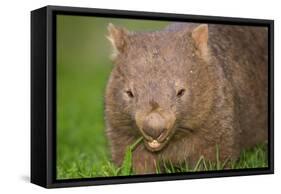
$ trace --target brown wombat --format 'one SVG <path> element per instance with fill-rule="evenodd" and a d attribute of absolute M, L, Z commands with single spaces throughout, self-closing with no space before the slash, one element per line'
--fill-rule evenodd
<path fill-rule="evenodd" d="M 109 23 L 108 28 L 109 34 L 108 38 L 114 47 L 113 58 L 114 66 L 107 86 L 105 100 L 105 109 L 107 129 L 107 135 L 110 141 L 113 161 L 119 166 L 122 162 L 126 147 L 134 143 L 139 137 L 143 137 L 143 142 L 133 151 L 133 167 L 135 174 L 154 173 L 157 165 L 163 162 L 170 162 L 175 165 L 187 162 L 192 165 L 202 156 L 206 159 L 212 161 L 216 160 L 216 150 L 218 146 L 221 161 L 237 158 L 241 150 L 267 140 L 267 97 L 268 35 L 267 28 L 263 27 L 207 24 L 181 23 L 173 23 L 162 31 L 146 32 L 130 32 L 121 27 L 116 27 Z"/>

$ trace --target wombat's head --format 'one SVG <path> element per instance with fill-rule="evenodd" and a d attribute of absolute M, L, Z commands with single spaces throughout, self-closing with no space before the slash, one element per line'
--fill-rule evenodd
<path fill-rule="evenodd" d="M 198 79 L 197 66 L 207 54 L 208 26 L 203 24 L 193 30 L 188 28 L 175 32 L 164 31 L 152 32 L 130 32 L 123 28 L 114 26 L 111 24 L 108 26 L 109 34 L 108 38 L 113 46 L 113 62 L 116 64 L 110 81 L 111 87 L 111 99 L 110 103 L 114 106 L 118 106 L 114 111 L 118 114 L 123 114 L 125 118 L 130 118 L 135 127 L 141 134 L 144 137 L 146 148 L 151 151 L 160 151 L 169 141 L 178 130 L 189 130 L 188 121 L 191 109 L 193 88 L 197 86 L 193 79 Z"/>

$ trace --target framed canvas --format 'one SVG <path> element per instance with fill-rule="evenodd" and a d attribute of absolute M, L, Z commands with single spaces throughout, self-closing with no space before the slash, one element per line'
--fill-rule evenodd
<path fill-rule="evenodd" d="M 205 16 L 113 10 L 52 6 L 47 6 L 31 12 L 31 182 L 47 188 L 107 184 L 203 178 L 266 174 L 274 173 L 273 145 L 273 99 L 274 21 L 268 20 Z"/>

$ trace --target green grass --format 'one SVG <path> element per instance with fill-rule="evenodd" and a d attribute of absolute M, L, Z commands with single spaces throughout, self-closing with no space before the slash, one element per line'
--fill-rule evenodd
<path fill-rule="evenodd" d="M 160 29 L 167 25 L 167 22 L 159 22 L 127 20 L 109 19 L 88 17 L 58 16 L 57 47 L 57 179 L 65 179 L 129 175 L 133 174 L 131 160 L 132 155 L 131 152 L 132 147 L 128 148 L 122 167 L 118 168 L 114 164 L 110 162 L 110 152 L 107 140 L 105 135 L 104 114 L 104 92 L 107 80 L 112 68 L 112 64 L 109 59 L 111 47 L 105 37 L 106 33 L 106 27 L 110 21 L 117 25 L 125 26 L 130 30 L 149 30 Z M 263 167 L 267 166 L 267 160 L 266 145 L 259 145 L 253 149 L 243 151 L 239 161 L 231 164 L 231 168 L 250 168 Z M 187 164 L 180 167 L 176 167 L 168 163 L 164 169 L 164 173 L 183 172 L 209 170 L 221 170 L 224 166 L 224 161 L 218 161 L 212 164 L 202 158 L 198 162 L 195 169 L 189 168 Z M 158 169 L 158 173 L 163 173 L 162 171 Z"/>
<path fill-rule="evenodd" d="M 263 144 L 264 145 L 258 145 L 254 148 L 242 151 L 240 158 L 236 161 L 229 161 L 231 160 L 221 161 L 219 159 L 219 150 L 217 150 L 217 158 L 215 162 L 211 162 L 204 159 L 204 157 L 201 157 L 193 168 L 189 167 L 187 163 L 180 166 L 175 166 L 170 163 L 165 163 L 162 168 L 158 167 L 155 174 L 168 173 L 193 172 L 211 171 L 218 170 L 257 168 L 268 167 L 267 158 L 267 145 Z M 89 163 L 90 162 L 86 157 L 82 155 L 81 160 L 83 161 L 77 163 L 75 162 L 70 165 L 59 164 L 57 169 L 58 173 L 58 179 L 84 178 L 97 177 L 123 176 L 134 175 L 132 168 L 132 155 L 133 151 L 137 145 L 141 142 L 142 138 L 141 138 L 133 145 L 129 146 L 127 150 L 121 167 L 117 167 L 112 162 L 106 161 L 98 165 Z"/>

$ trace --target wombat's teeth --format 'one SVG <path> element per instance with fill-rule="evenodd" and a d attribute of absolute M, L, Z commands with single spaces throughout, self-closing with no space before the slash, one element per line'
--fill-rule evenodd
<path fill-rule="evenodd" d="M 148 145 L 152 148 L 157 148 L 161 145 L 160 144 L 157 140 L 153 140 L 152 142 L 148 142 Z"/>

